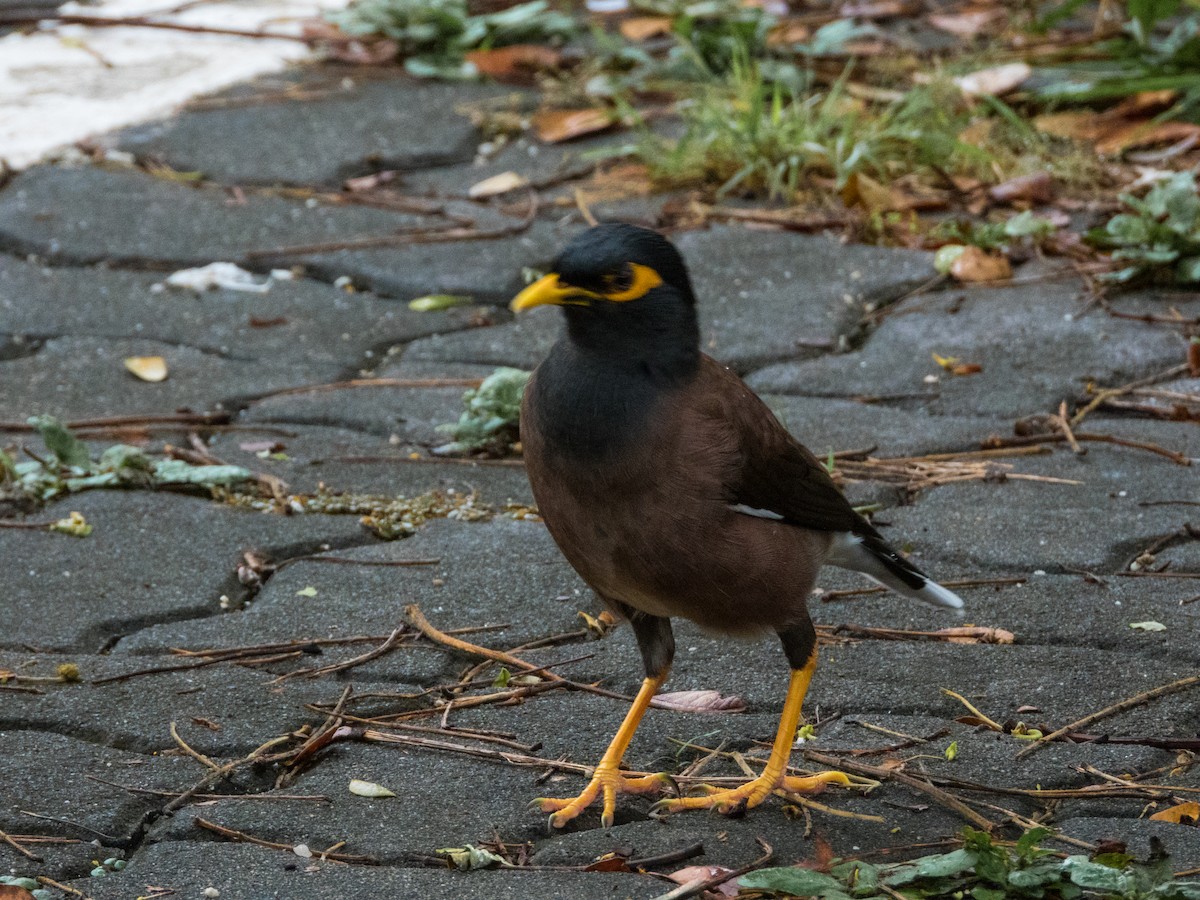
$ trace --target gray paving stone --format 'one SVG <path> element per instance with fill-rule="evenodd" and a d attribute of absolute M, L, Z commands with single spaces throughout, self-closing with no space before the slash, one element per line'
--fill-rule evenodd
<path fill-rule="evenodd" d="M 500 897 L 522 900 L 571 900 L 584 896 L 604 900 L 638 900 L 663 894 L 663 882 L 642 876 L 604 873 L 487 871 L 465 872 L 418 868 L 349 866 L 302 859 L 291 854 L 259 847 L 207 841 L 171 841 L 148 845 L 121 874 L 73 883 L 96 900 L 126 900 L 145 891 L 147 884 L 166 885 L 185 897 L 201 897 L 204 890 L 211 887 L 227 898 L 286 898 L 300 896 L 319 898 L 360 897 L 419 897 L 434 900 L 490 900 Z"/>
<path fill-rule="evenodd" d="M 205 666 L 189 670 L 137 675 L 124 680 L 94 683 L 101 680 L 189 662 L 173 654 L 152 662 L 127 656 L 68 656 L 40 656 L 43 669 L 63 657 L 79 667 L 83 682 L 47 688 L 44 695 L 20 695 L 0 713 L 0 727 L 55 732 L 101 745 L 144 754 L 177 752 L 169 727 L 174 722 L 181 737 L 197 751 L 213 757 L 241 758 L 263 744 L 305 724 L 318 725 L 321 717 L 304 709 L 304 703 L 318 699 L 334 702 L 338 688 L 288 681 L 273 685 L 271 672 L 232 665 Z M 183 791 L 206 773 L 196 766 L 179 777 L 171 787 Z M 258 772 L 256 789 L 269 787 L 274 775 Z"/>
<path fill-rule="evenodd" d="M 384 170 L 408 171 L 471 161 L 481 137 L 467 116 L 456 112 L 461 105 L 503 96 L 511 91 L 498 85 L 442 83 L 412 79 L 395 70 L 366 70 L 338 66 L 330 70 L 305 68 L 243 84 L 199 103 L 168 119 L 130 129 L 110 139 L 119 149 L 162 162 L 179 171 L 200 171 L 206 178 L 228 184 L 269 184 L 338 186 L 344 179 Z"/>
<path fill-rule="evenodd" d="M 201 293 L 161 287 L 164 275 L 89 268 L 51 268 L 0 257 L 0 312 L 6 329 L 32 340 L 66 336 L 119 339 L 132 337 L 189 347 L 209 354 L 245 360 L 259 359 L 264 366 L 296 358 L 313 367 L 311 377 L 320 377 L 326 364 L 344 367 L 350 373 L 371 363 L 375 353 L 425 335 L 468 327 L 481 310 L 460 308 L 439 312 L 414 313 L 406 304 L 361 293 L 349 293 L 324 283 L 307 280 L 274 282 L 266 294 L 218 290 Z"/>
<path fill-rule="evenodd" d="M 206 264 L 216 260 L 238 261 L 247 250 L 350 239 L 356 236 L 387 234 L 398 228 L 424 224 L 420 217 L 363 207 L 346 207 L 317 203 L 311 206 L 271 196 L 251 195 L 242 203 L 231 204 L 226 192 L 217 188 L 196 188 L 133 170 L 96 167 L 64 168 L 41 165 L 19 174 L 0 195 L 0 247 L 20 253 L 31 253 L 58 263 L 112 263 L 153 261 L 164 264 Z"/>
<path fill-rule="evenodd" d="M 0 406 L 0 417 L 21 421 L 34 414 L 50 414 L 64 420 L 134 414 L 166 414 L 186 408 L 196 411 L 234 410 L 263 392 L 341 378 L 347 370 L 341 365 L 275 357 L 264 361 L 229 358 L 191 347 L 138 338 L 102 338 L 69 336 L 46 341 L 36 354 L 0 363 L 0 378 L 7 384 Z M 124 358 L 161 355 L 167 363 L 169 374 L 166 380 L 155 384 L 141 381 L 125 369 Z"/>
<path fill-rule="evenodd" d="M 998 484 L 973 481 L 946 485 L 928 490 L 917 505 L 889 512 L 886 518 L 895 528 L 884 533 L 900 535 L 944 559 L 954 559 L 963 570 L 1022 574 L 1038 570 L 1060 573 L 1076 568 L 1106 574 L 1123 565 L 1156 538 L 1179 530 L 1188 517 L 1188 507 L 1140 505 L 1146 501 L 1194 496 L 1195 470 L 1140 451 L 1094 443 L 1082 458 L 1060 449 L 1048 456 L 1012 458 L 1013 472 L 1083 481 L 1079 485 L 1010 480 Z M 1104 522 L 1121 522 L 1119 530 L 1100 526 Z"/>
<path fill-rule="evenodd" d="M 437 428 L 441 425 L 457 422 L 463 408 L 462 397 L 466 388 L 459 386 L 435 387 L 405 387 L 369 385 L 267 397 L 249 405 L 241 418 L 248 423 L 299 424 L 355 430 L 393 440 L 401 445 L 413 445 L 428 448 L 447 443 L 451 438 Z"/>
<path fill-rule="evenodd" d="M 750 376 L 750 385 L 758 391 L 820 396 L 893 395 L 938 413 L 1014 416 L 1056 411 L 1060 400 L 1074 401 L 1089 381 L 1114 386 L 1177 364 L 1184 354 L 1183 339 L 1174 331 L 1096 314 L 1071 319 L 1080 307 L 1075 284 L 1048 283 L 1027 287 L 957 290 L 910 299 L 890 315 L 857 353 L 766 367 Z M 955 377 L 943 371 L 931 357 L 931 352 L 983 366 L 980 374 Z M 1164 306 L 1155 293 L 1128 299 L 1128 305 L 1146 313 Z M 1180 300 L 1184 314 L 1199 303 Z M 937 376 L 936 384 L 926 383 L 925 378 Z"/>
<path fill-rule="evenodd" d="M 249 251 L 266 251 L 387 236 L 404 229 L 444 227 L 447 220 L 360 206 L 316 202 L 311 204 L 257 194 L 246 197 L 244 203 L 231 204 L 225 191 L 212 187 L 190 187 L 128 169 L 36 167 L 21 174 L 0 194 L 0 249 L 69 264 L 107 263 L 162 267 L 201 265 L 214 261 L 242 261 Z M 520 270 L 525 266 L 545 265 L 559 242 L 554 226 L 538 221 L 514 238 L 469 240 L 433 243 L 403 243 L 379 249 L 253 257 L 247 264 L 258 270 L 298 264 L 327 282 L 346 276 L 357 285 L 384 294 L 408 298 L 435 293 L 467 294 L 489 302 L 507 301 L 521 286 Z M 513 226 L 519 221 L 477 204 L 460 204 L 454 211 L 476 221 L 480 230 Z"/>
<path fill-rule="evenodd" d="M 477 491 L 484 503 L 501 505 L 510 500 L 531 505 L 532 496 L 523 467 L 506 461 L 445 460 L 429 456 L 419 443 L 394 443 L 375 434 L 321 426 L 299 426 L 287 423 L 291 436 L 266 437 L 278 443 L 287 459 L 262 458 L 256 448 L 261 441 L 260 436 L 242 433 L 217 434 L 209 444 L 214 454 L 225 461 L 283 478 L 293 493 L 312 493 L 323 485 L 329 490 L 341 493 L 414 496 L 433 490 Z"/>
<path fill-rule="evenodd" d="M 517 235 L 503 238 L 403 244 L 377 249 L 348 250 L 306 256 L 302 261 L 308 270 L 318 277 L 333 280 L 344 275 L 351 276 L 356 283 L 385 295 L 409 298 L 429 294 L 446 293 L 470 296 L 481 302 L 505 304 L 525 285 L 520 273 L 524 267 L 544 269 L 573 230 L 540 220 L 533 222 Z M 508 218 L 501 219 L 487 207 L 471 206 L 474 215 L 486 219 L 485 224 L 513 227 L 516 220 Z"/>
<path fill-rule="evenodd" d="M 42 531 L 0 530 L 0 582 L 6 585 L 8 600 L 0 606 L 0 647 L 94 651 L 111 639 L 153 623 L 216 615 L 222 593 L 238 599 L 244 592 L 234 573 L 242 550 L 258 549 L 281 558 L 314 551 L 326 544 L 337 548 L 373 541 L 353 517 L 277 516 L 224 507 L 209 501 L 170 494 L 133 491 L 91 491 L 56 503 L 37 514 L 51 520 L 79 510 L 95 529 L 88 538 L 78 539 Z"/>
<path fill-rule="evenodd" d="M 78 844 L 29 844 L 30 848 L 45 861 L 39 863 L 21 858 L 6 847 L 3 867 L 25 875 L 42 874 L 58 879 L 80 877 L 93 868 L 93 858 L 124 857 L 124 849 L 136 840 L 148 814 L 164 801 L 114 788 L 95 779 L 103 779 L 145 789 L 177 790 L 181 782 L 193 783 L 199 779 L 196 762 L 179 756 L 150 756 L 125 752 L 67 736 L 11 727 L 0 731 L 0 748 L 5 760 L 5 778 L 0 790 L 0 828 L 10 834 L 32 834 L 74 838 Z M 26 812 L 62 820 L 54 823 Z"/>
<path fill-rule="evenodd" d="M 431 521 L 411 538 L 375 547 L 339 551 L 338 556 L 368 561 L 439 559 L 437 566 L 391 567 L 332 565 L 299 561 L 273 576 L 246 610 L 200 621 L 144 629 L 120 643 L 119 651 L 129 653 L 160 653 L 169 646 L 222 647 L 310 637 L 341 637 L 360 634 L 386 634 L 402 623 L 404 605 L 416 602 L 434 625 L 444 628 L 507 624 L 505 629 L 469 638 L 491 646 L 510 647 L 550 634 L 576 630 L 582 626 L 576 611 L 591 607 L 590 593 L 561 557 L 543 525 L 498 517 L 490 522 Z M 358 674 L 369 679 L 428 682 L 459 671 L 477 660 L 421 644 L 381 659 Z M 324 658 L 333 659 L 361 654 L 361 646 L 342 650 L 327 649 Z M 558 659 L 576 655 L 575 650 L 554 649 Z M 296 593 L 310 586 L 318 592 L 311 597 Z"/>
<path fill-rule="evenodd" d="M 701 339 L 704 350 L 740 373 L 782 360 L 812 357 L 838 348 L 841 338 L 854 330 L 865 310 L 887 304 L 930 279 L 931 257 L 925 253 L 840 244 L 828 237 L 753 230 L 737 226 L 713 226 L 708 229 L 677 235 L 676 243 L 689 265 L 701 314 Z"/>

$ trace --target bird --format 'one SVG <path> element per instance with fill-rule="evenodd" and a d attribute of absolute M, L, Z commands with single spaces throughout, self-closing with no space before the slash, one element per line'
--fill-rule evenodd
<path fill-rule="evenodd" d="M 775 791 L 804 793 L 851 782 L 844 773 L 830 771 L 806 777 L 788 776 L 786 767 L 817 658 L 816 631 L 805 605 L 824 563 L 857 571 L 908 598 L 960 611 L 962 600 L 909 562 L 848 502 L 819 460 L 789 433 L 760 398 L 735 374 L 701 351 L 696 302 L 685 261 L 673 243 L 652 229 L 605 222 L 570 239 L 545 274 L 520 291 L 509 305 L 516 314 L 543 305 L 561 306 L 566 328 L 525 386 L 518 424 L 525 465 L 539 513 L 560 552 L 608 608 L 631 623 L 646 675 L 623 722 L 578 797 L 534 799 L 555 828 L 564 826 L 600 798 L 602 826 L 612 826 L 618 794 L 658 793 L 669 780 L 665 775 L 625 777 L 620 764 L 643 715 L 668 676 L 675 650 L 671 618 L 687 618 L 709 632 L 738 636 L 774 631 L 781 642 L 790 672 L 784 706 L 768 761 L 760 775 L 734 788 L 660 800 L 651 809 L 660 815 L 694 808 L 733 814 L 758 805 Z"/>

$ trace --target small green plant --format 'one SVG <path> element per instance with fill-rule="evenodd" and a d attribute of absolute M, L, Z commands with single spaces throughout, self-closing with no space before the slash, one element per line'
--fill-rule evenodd
<path fill-rule="evenodd" d="M 791 200 L 813 175 L 834 178 L 840 188 L 857 171 L 885 181 L 923 166 L 952 167 L 974 152 L 955 138 L 967 119 L 962 105 L 936 85 L 913 89 L 901 100 L 881 108 L 866 109 L 847 94 L 843 77 L 825 92 L 803 95 L 777 83 L 766 82 L 756 61 L 741 56 L 735 61 L 727 82 L 705 84 L 680 108 L 687 132 L 675 143 L 647 134 L 637 150 L 657 180 L 675 184 L 717 184 L 719 194 L 740 193 Z"/>
<path fill-rule="evenodd" d="M 178 459 L 152 459 L 136 447 L 119 444 L 107 448 L 97 460 L 92 458 L 87 447 L 57 420 L 49 416 L 35 416 L 28 421 L 37 429 L 51 457 L 19 462 L 0 449 L 0 500 L 12 499 L 23 505 L 43 503 L 62 495 L 98 488 L 129 488 L 191 485 L 208 488 L 225 486 L 253 478 L 251 471 L 238 466 L 220 465 L 194 465 Z"/>
<path fill-rule="evenodd" d="M 1028 210 L 1012 216 L 1003 222 L 971 221 L 949 221 L 941 223 L 932 230 L 931 237 L 956 244 L 977 246 L 981 249 L 1007 251 L 1021 243 L 1037 244 L 1054 234 L 1056 227 L 1050 220 L 1037 216 Z"/>
<path fill-rule="evenodd" d="M 439 430 L 450 433 L 455 440 L 432 451 L 439 455 L 452 455 L 470 453 L 483 453 L 496 456 L 506 455 L 517 438 L 521 399 L 531 373 L 522 370 L 500 367 L 484 379 L 478 388 L 466 391 L 463 398 L 465 408 L 457 423 L 438 426 Z"/>
<path fill-rule="evenodd" d="M 1039 99 L 1058 102 L 1090 102 L 1125 97 L 1142 91 L 1175 90 L 1182 92 L 1181 98 L 1163 117 L 1193 117 L 1200 109 L 1200 89 L 1195 74 L 1200 66 L 1200 11 L 1192 3 L 1186 14 L 1180 16 L 1182 0 L 1127 0 L 1125 5 L 1127 22 L 1121 36 L 1088 48 L 1088 58 L 1058 66 L 1039 69 L 1040 86 L 1032 92 Z M 1055 24 L 1075 12 L 1081 0 L 1068 0 L 1043 18 L 1042 25 Z"/>
<path fill-rule="evenodd" d="M 1106 900 L 1200 900 L 1200 882 L 1174 881 L 1166 856 L 1153 838 L 1150 860 L 1138 863 L 1124 853 L 1105 853 L 1092 859 L 1079 855 L 1062 858 L 1038 846 L 1051 832 L 1045 828 L 1032 829 L 1011 846 L 997 844 L 987 832 L 964 829 L 963 848 L 902 863 L 877 866 L 858 861 L 835 863 L 828 874 L 796 867 L 762 869 L 742 877 L 738 886 L 785 897 L 810 897 L 825 900 L 874 900 L 885 897 L 926 898 L 972 898 L 978 900 L 1066 900 L 1097 897 Z"/>
<path fill-rule="evenodd" d="M 329 13 L 327 19 L 349 36 L 380 36 L 396 42 L 398 56 L 404 59 L 406 69 L 412 74 L 424 77 L 470 78 L 475 76 L 475 69 L 463 59 L 466 51 L 533 42 L 546 42 L 570 38 L 576 32 L 576 24 L 571 16 L 550 9 L 547 0 L 536 0 L 490 14 L 470 15 L 466 0 L 359 0 L 345 9 Z"/>
<path fill-rule="evenodd" d="M 1125 193 L 1120 199 L 1132 211 L 1114 216 L 1104 227 L 1090 232 L 1087 239 L 1100 246 L 1113 249 L 1112 259 L 1130 262 L 1128 266 L 1106 276 L 1109 281 L 1129 282 L 1165 272 L 1178 284 L 1200 284 L 1200 200 L 1194 173 L 1182 172 L 1156 184 L 1141 200 Z"/>

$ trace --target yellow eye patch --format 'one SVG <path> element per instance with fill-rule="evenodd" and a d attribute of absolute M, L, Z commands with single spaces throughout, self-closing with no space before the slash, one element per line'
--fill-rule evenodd
<path fill-rule="evenodd" d="M 630 275 L 626 284 L 621 285 L 615 289 L 605 289 L 602 294 L 605 299 L 616 302 L 625 302 L 639 299 L 651 290 L 664 283 L 662 277 L 653 269 L 642 264 L 630 263 L 628 267 Z"/>

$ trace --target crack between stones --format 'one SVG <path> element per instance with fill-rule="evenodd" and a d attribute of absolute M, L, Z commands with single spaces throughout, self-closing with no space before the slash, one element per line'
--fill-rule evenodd
<path fill-rule="evenodd" d="M 219 608 L 219 596 L 229 596 L 232 606 L 240 607 L 251 600 L 257 592 L 239 582 L 236 571 L 228 573 L 216 592 L 217 608 L 212 608 L 213 600 L 203 601 L 206 607 L 194 614 L 182 614 L 177 616 L 141 617 L 99 623 L 85 634 L 81 642 L 105 640 L 100 652 L 104 655 L 111 655 L 121 642 L 147 629 L 162 625 L 202 620 L 224 615 L 226 611 Z M 295 558 L 332 550 L 343 550 L 376 545 L 382 541 L 372 535 L 363 535 L 361 539 L 352 538 L 294 543 L 275 548 L 269 547 L 253 548 L 279 564 Z M 128 657 L 160 655 L 153 652 L 130 653 Z M 262 584 L 269 582 L 269 577 Z"/>

